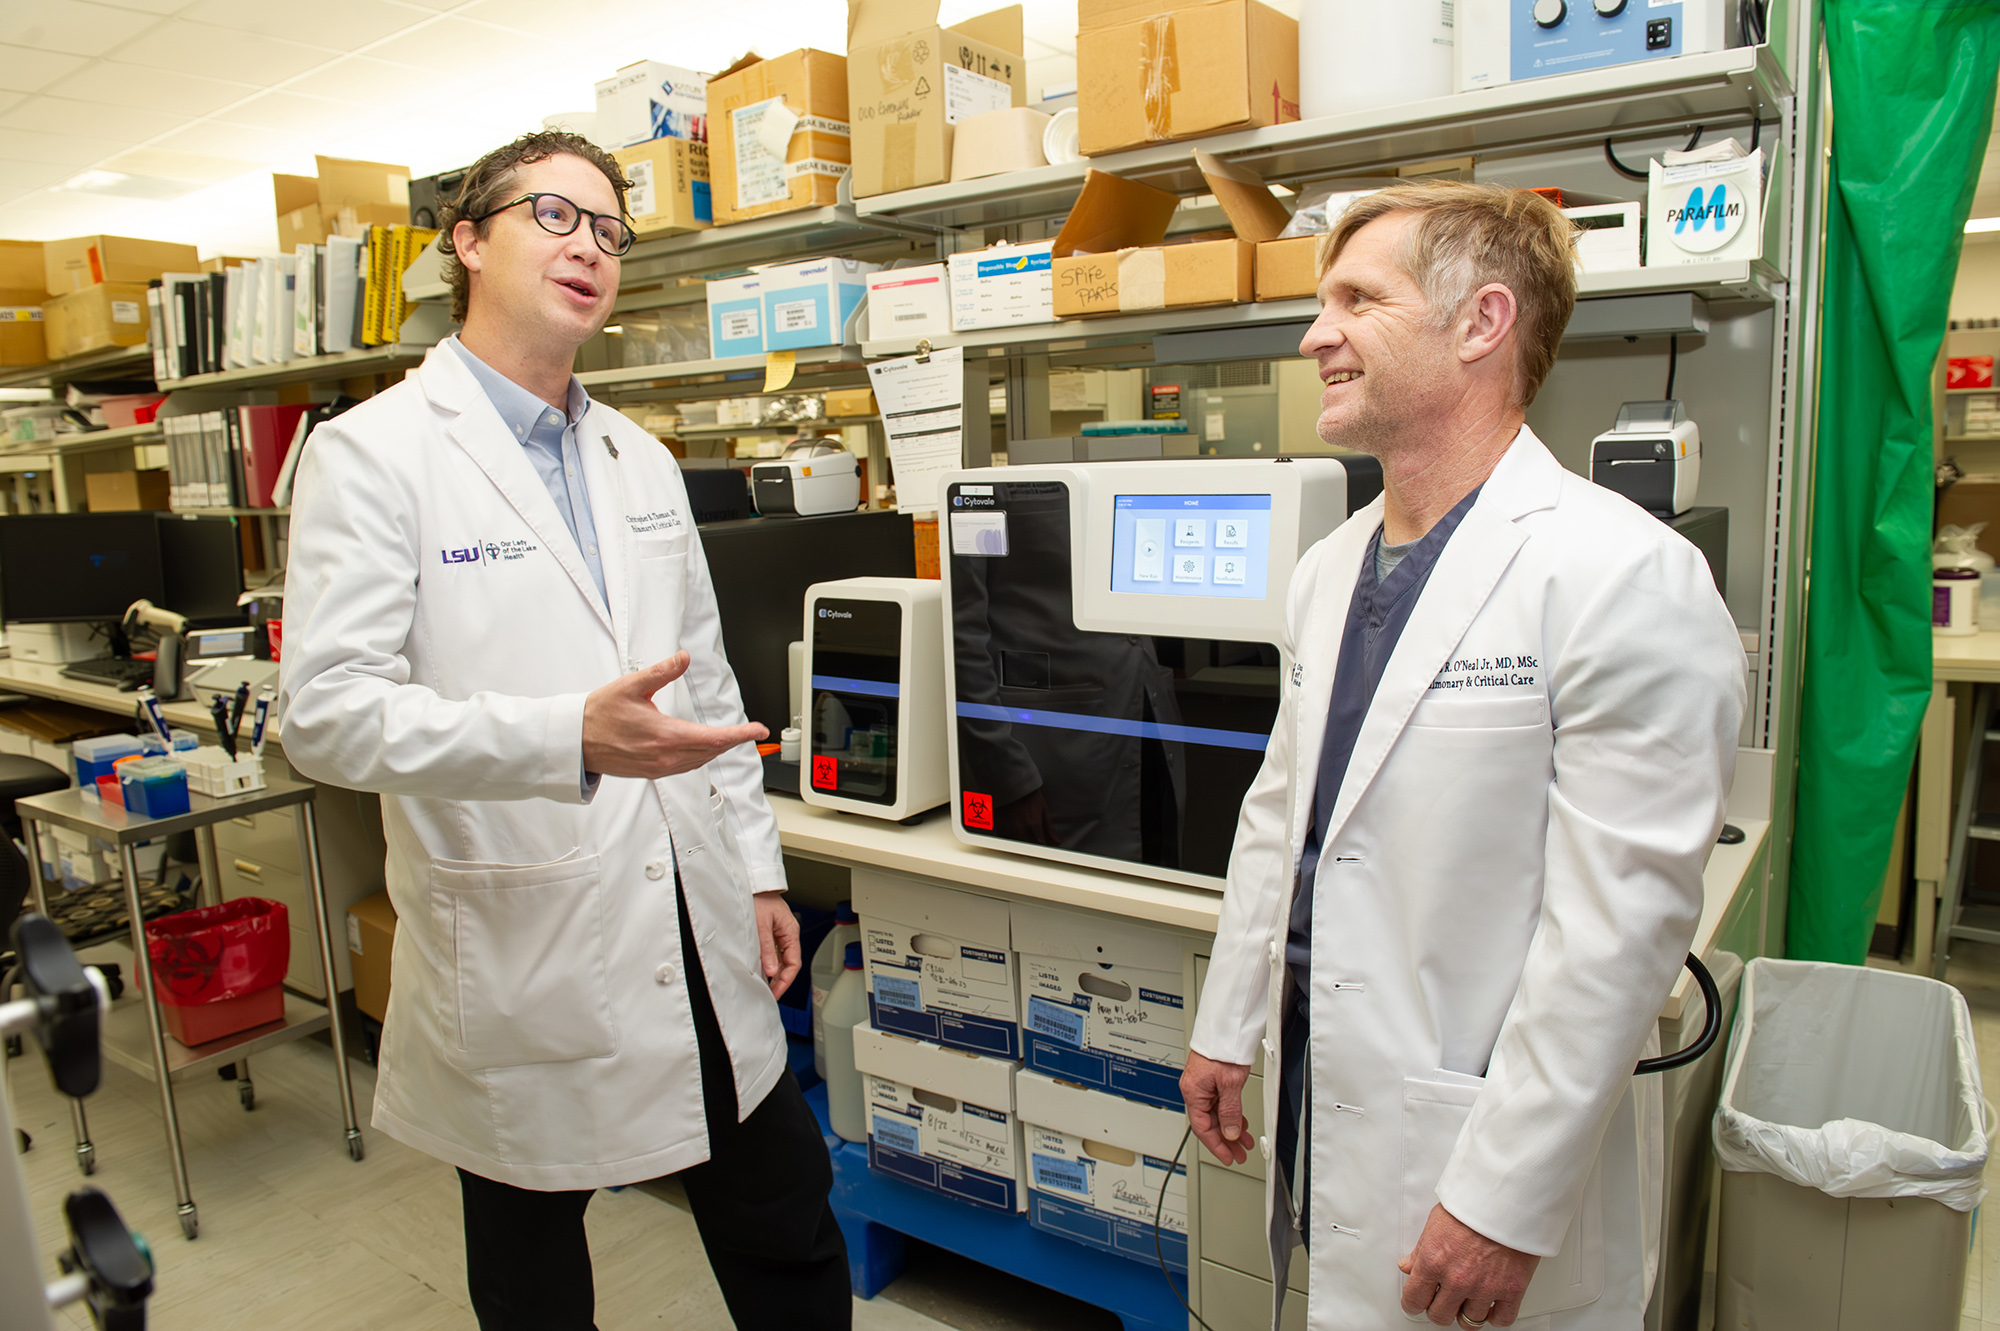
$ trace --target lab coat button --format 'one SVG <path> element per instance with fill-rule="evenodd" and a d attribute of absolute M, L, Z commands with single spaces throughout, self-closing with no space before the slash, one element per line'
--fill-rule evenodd
<path fill-rule="evenodd" d="M 652 880 L 661 880 L 665 874 L 664 862 L 655 860 L 646 864 L 645 869 L 646 876 Z"/>
<path fill-rule="evenodd" d="M 655 971 L 656 982 L 662 986 L 671 985 L 674 981 L 676 974 L 674 966 L 668 963 L 662 963 Z"/>
<path fill-rule="evenodd" d="M 1268 955 L 1270 963 L 1275 965 L 1279 959 L 1279 955 L 1280 951 L 1279 946 L 1276 942 L 1270 942 L 1268 949 Z"/>
<path fill-rule="evenodd" d="M 1271 1151 L 1270 1140 L 1268 1135 L 1258 1137 L 1257 1142 L 1258 1148 L 1261 1155 L 1267 1162 L 1271 1156 Z"/>

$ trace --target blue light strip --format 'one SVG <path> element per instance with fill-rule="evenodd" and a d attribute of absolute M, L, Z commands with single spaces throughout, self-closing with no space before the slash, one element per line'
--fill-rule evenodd
<path fill-rule="evenodd" d="M 899 684 L 893 683 L 814 674 L 811 678 L 811 687 L 817 690 L 826 690 L 889 698 L 900 698 Z"/>
<path fill-rule="evenodd" d="M 956 705 L 959 718 L 995 721 L 1174 742 L 1181 742 L 1262 752 L 1267 748 L 1268 736 L 1256 733 L 1106 718 L 1080 714 L 1001 707 L 996 705 L 961 702 Z"/>

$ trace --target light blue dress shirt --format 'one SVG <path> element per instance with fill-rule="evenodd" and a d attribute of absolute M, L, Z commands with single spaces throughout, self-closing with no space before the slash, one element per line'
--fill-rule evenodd
<path fill-rule="evenodd" d="M 517 436 L 575 542 L 603 602 L 608 608 L 608 593 L 585 479 L 578 450 L 576 431 L 590 404 L 588 394 L 574 376 L 570 378 L 566 413 L 558 411 L 478 358 L 453 335 L 445 340 L 478 381 L 506 426 Z M 584 769 L 579 755 L 579 789 L 586 803 L 594 796 L 601 777 Z"/>

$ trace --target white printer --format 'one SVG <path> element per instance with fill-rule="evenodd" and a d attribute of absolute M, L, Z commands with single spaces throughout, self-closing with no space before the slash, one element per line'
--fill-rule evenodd
<path fill-rule="evenodd" d="M 854 511 L 861 502 L 859 460 L 831 439 L 812 439 L 794 441 L 779 459 L 753 464 L 750 477 L 753 504 L 761 516 L 813 516 Z"/>
<path fill-rule="evenodd" d="M 1698 425 L 1686 418 L 1680 400 L 1626 402 L 1620 409 L 1613 428 L 1592 441 L 1590 480 L 1628 498 L 1656 516 L 1672 518 L 1692 509 L 1699 480 L 1701 449 Z"/>

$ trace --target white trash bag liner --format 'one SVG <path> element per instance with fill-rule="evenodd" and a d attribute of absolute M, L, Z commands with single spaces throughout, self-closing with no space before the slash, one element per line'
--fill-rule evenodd
<path fill-rule="evenodd" d="M 1924 977 L 1836 964 L 1759 958 L 1747 965 L 1714 1123 L 1714 1148 L 1724 1171 L 1768 1173 L 1836 1197 L 1926 1197 L 1965 1213 L 1980 1204 L 1986 1192 L 1981 1179 L 1988 1155 L 1980 1075 L 1969 1011 L 1956 988 Z"/>

